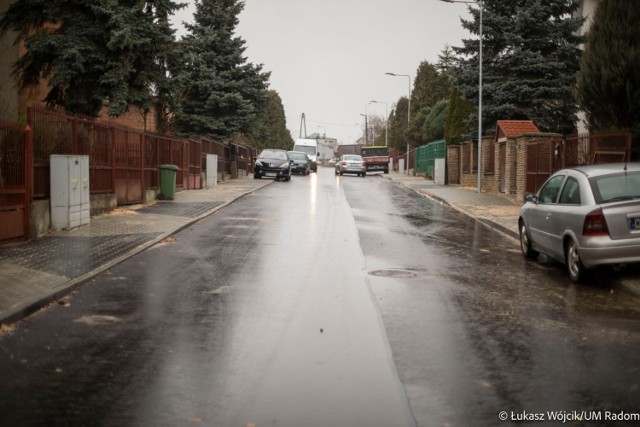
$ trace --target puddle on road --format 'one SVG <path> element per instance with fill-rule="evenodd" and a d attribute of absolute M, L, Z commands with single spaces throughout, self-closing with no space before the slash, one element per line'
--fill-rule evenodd
<path fill-rule="evenodd" d="M 383 270 L 379 270 L 369 271 L 368 274 L 374 276 L 378 277 L 395 278 L 412 278 L 417 277 L 416 273 L 412 271 L 401 269 L 387 269 Z"/>
<path fill-rule="evenodd" d="M 86 315 L 74 320 L 75 323 L 83 323 L 92 326 L 105 325 L 120 322 L 120 319 L 114 316 L 104 315 Z"/>

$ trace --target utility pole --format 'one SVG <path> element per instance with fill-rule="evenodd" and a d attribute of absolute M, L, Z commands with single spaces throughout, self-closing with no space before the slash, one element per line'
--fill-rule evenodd
<path fill-rule="evenodd" d="M 302 113 L 301 117 L 299 134 L 299 138 L 307 138 L 307 134 L 306 123 L 305 113 Z M 304 125 L 304 137 L 302 131 Z"/>

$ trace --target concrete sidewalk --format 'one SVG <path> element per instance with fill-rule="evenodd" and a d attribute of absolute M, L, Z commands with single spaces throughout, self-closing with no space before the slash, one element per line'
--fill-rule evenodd
<path fill-rule="evenodd" d="M 57 231 L 27 242 L 0 246 L 0 324 L 12 323 L 25 317 L 36 310 L 68 293 L 89 279 L 157 243 L 180 230 L 220 209 L 239 198 L 273 182 L 269 180 L 255 180 L 250 176 L 220 183 L 216 186 L 208 189 L 177 192 L 173 201 L 158 201 L 152 204 L 121 207 L 107 214 L 91 218 L 90 224 L 68 231 Z"/>
<path fill-rule="evenodd" d="M 424 178 L 394 173 L 390 173 L 384 177 L 403 184 L 419 193 L 443 203 L 504 233 L 511 238 L 519 239 L 518 222 L 519 211 L 521 204 L 514 200 L 505 196 L 486 193 L 479 193 L 473 188 L 435 184 L 432 180 L 428 180 Z"/>
<path fill-rule="evenodd" d="M 519 233 L 518 226 L 519 210 L 522 203 L 505 196 L 486 193 L 479 193 L 473 188 L 435 184 L 432 180 L 428 180 L 422 177 L 411 176 L 395 173 L 391 173 L 383 177 L 404 185 L 425 196 L 442 203 L 497 230 L 514 239 L 519 249 Z M 626 274 L 621 274 L 618 278 L 616 287 L 628 294 L 640 297 L 640 266 L 633 266 L 628 269 Z"/>

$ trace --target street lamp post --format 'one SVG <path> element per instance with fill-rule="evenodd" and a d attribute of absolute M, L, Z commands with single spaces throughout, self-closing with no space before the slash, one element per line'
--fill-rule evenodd
<path fill-rule="evenodd" d="M 483 61 L 482 57 L 483 51 L 483 0 L 473 0 L 469 1 L 461 0 L 440 0 L 449 3 L 457 3 L 478 4 L 479 8 L 479 80 L 478 87 L 479 85 L 478 108 L 478 152 L 477 156 L 478 160 L 477 181 L 477 192 L 481 193 L 481 182 L 482 160 L 482 67 Z"/>
<path fill-rule="evenodd" d="M 401 77 L 408 77 L 408 103 L 407 126 L 407 151 L 406 155 L 407 159 L 406 172 L 408 175 L 409 171 L 409 138 L 408 134 L 410 121 L 410 117 L 411 87 L 411 79 L 410 75 L 391 73 L 393 72 L 386 72 L 385 74 L 390 76 Z"/>
<path fill-rule="evenodd" d="M 372 103 L 371 101 L 365 105 L 365 124 L 366 130 L 365 128 L 366 135 L 368 134 L 368 128 L 367 124 L 368 114 L 368 110 L 367 112 L 368 106 Z M 368 137 L 367 135 L 366 137 L 365 146 L 368 145 Z M 375 137 L 375 136 L 372 131 L 372 141 Z"/>
<path fill-rule="evenodd" d="M 365 114 L 359 114 L 364 117 L 365 121 L 365 143 L 364 145 L 366 146 L 368 142 L 368 130 L 367 119 L 367 115 Z M 366 112 L 366 107 L 365 110 Z"/>
<path fill-rule="evenodd" d="M 385 146 L 388 146 L 388 106 L 387 102 L 382 101 L 378 101 L 372 100 L 371 103 L 383 103 L 385 106 Z"/>

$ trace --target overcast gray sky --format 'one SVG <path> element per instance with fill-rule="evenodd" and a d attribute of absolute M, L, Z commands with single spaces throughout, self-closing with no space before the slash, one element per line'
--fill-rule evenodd
<path fill-rule="evenodd" d="M 337 139 L 339 143 L 352 143 L 362 135 L 364 119 L 360 114 L 385 116 L 385 101 L 389 112 L 400 97 L 409 95 L 409 78 L 386 76 L 385 72 L 411 75 L 411 87 L 418 67 L 424 59 L 434 64 L 445 45 L 460 46 L 462 39 L 473 37 L 461 27 L 460 16 L 468 17 L 467 5 L 460 3 L 448 3 L 437 0 L 247 0 L 239 19 L 237 34 L 246 41 L 246 54 L 250 62 L 264 64 L 264 69 L 271 72 L 270 89 L 277 91 L 282 99 L 287 121 L 287 126 L 295 140 L 299 136 L 301 116 L 305 112 L 307 134 L 318 132 Z M 194 0 L 188 0 L 189 6 L 176 17 L 177 22 L 191 20 L 194 9 Z M 372 99 L 382 103 L 367 105 Z"/>

